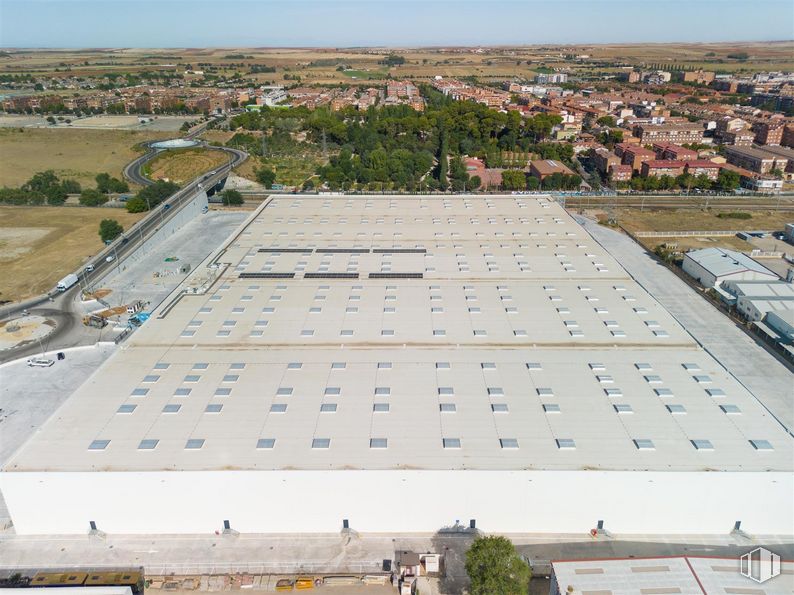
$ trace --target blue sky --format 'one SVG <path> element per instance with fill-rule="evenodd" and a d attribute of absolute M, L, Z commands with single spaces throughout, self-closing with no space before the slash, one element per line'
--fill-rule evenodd
<path fill-rule="evenodd" d="M 0 47 L 150 47 L 341 46 L 492 45 L 502 44 L 747 41 L 794 39 L 794 1 L 786 0 L 155 0 L 0 0 Z"/>

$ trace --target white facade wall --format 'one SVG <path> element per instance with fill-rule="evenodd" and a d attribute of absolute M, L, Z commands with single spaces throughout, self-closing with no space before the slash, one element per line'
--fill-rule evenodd
<path fill-rule="evenodd" d="M 682 270 L 700 282 L 704 287 L 711 288 L 715 287 L 726 281 L 769 281 L 777 279 L 767 274 L 758 271 L 746 270 L 734 273 L 717 276 L 713 273 L 685 255 L 682 264 Z"/>
<path fill-rule="evenodd" d="M 8 472 L 0 474 L 0 485 L 18 534 L 86 534 L 91 520 L 107 533 L 206 533 L 221 529 L 223 520 L 229 520 L 233 529 L 245 533 L 311 533 L 338 532 L 347 518 L 352 529 L 362 532 L 434 532 L 442 527 L 476 518 L 477 527 L 487 532 L 586 533 L 604 519 L 607 531 L 624 534 L 727 534 L 738 519 L 749 534 L 794 534 L 794 474 L 782 472 L 461 471 L 385 471 L 209 471 L 183 472 Z"/>

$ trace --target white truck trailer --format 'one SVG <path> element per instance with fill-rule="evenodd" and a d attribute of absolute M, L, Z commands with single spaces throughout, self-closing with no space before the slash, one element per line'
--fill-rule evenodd
<path fill-rule="evenodd" d="M 56 288 L 61 292 L 65 291 L 77 283 L 79 279 L 77 275 L 71 272 L 58 282 Z"/>

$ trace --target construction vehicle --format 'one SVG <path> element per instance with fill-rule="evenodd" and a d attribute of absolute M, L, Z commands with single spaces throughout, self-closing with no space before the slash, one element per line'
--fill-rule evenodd
<path fill-rule="evenodd" d="M 105 327 L 108 323 L 104 317 L 93 314 L 82 317 L 82 323 L 86 326 L 97 328 L 101 328 Z"/>

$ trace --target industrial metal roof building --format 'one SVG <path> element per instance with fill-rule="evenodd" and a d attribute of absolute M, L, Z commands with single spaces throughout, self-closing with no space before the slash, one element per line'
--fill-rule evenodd
<path fill-rule="evenodd" d="M 217 529 L 225 519 L 237 530 L 254 532 L 337 531 L 345 518 L 360 531 L 433 531 L 456 520 L 474 518 L 486 531 L 587 531 L 600 519 L 619 532 L 725 532 L 739 519 L 755 533 L 792 533 L 792 437 L 752 395 L 717 363 L 555 202 L 526 196 L 424 198 L 418 197 L 272 197 L 153 314 L 148 322 L 62 406 L 0 472 L 0 483 L 18 533 L 70 533 L 86 531 L 90 521 L 110 532 L 201 532 Z M 760 491 L 769 506 L 745 506 Z"/>

